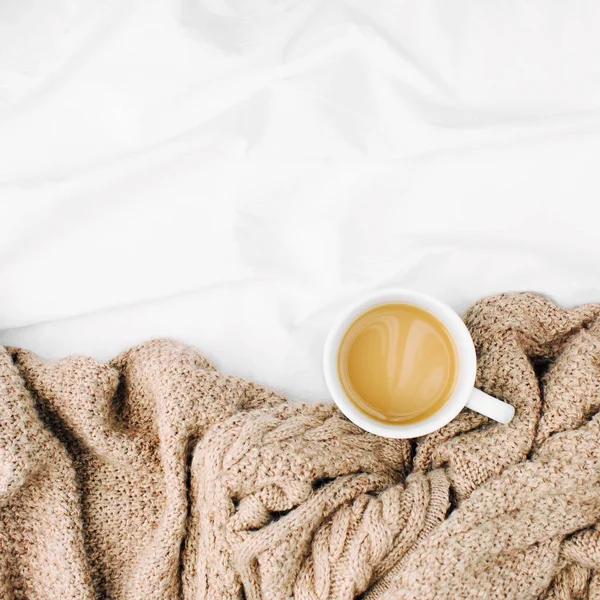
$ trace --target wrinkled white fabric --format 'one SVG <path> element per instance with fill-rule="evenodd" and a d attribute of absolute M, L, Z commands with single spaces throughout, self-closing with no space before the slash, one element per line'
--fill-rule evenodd
<path fill-rule="evenodd" d="M 175 337 L 201 348 L 226 371 L 250 377 L 298 398 L 326 399 L 320 365 L 322 340 L 339 307 L 365 289 L 386 285 L 414 287 L 438 295 L 460 311 L 480 296 L 507 290 L 537 290 L 567 305 L 599 299 L 600 133 L 600 5 L 592 0 L 566 3 L 469 1 L 325 0 L 169 0 L 145 2 L 130 0 L 11 0 L 0 4 L 0 202 L 3 232 L 0 238 L 0 343 L 24 345 L 48 357 L 77 352 L 108 358 L 126 346 L 156 336 Z"/>

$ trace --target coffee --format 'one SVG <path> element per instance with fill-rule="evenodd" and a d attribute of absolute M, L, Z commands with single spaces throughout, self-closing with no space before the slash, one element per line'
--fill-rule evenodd
<path fill-rule="evenodd" d="M 360 316 L 350 325 L 343 338 L 338 353 L 338 372 L 341 383 L 347 395 L 358 408 L 371 417 L 385 423 L 393 424 L 418 422 L 436 413 L 451 397 L 457 381 L 459 362 L 456 346 L 445 326 L 434 316 L 420 307 L 401 303 L 391 303 L 374 307 Z"/>

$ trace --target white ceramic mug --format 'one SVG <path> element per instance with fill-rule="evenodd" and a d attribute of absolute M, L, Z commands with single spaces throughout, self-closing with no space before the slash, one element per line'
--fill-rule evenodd
<path fill-rule="evenodd" d="M 340 409 L 352 422 L 371 433 L 390 438 L 412 438 L 431 433 L 453 420 L 465 406 L 501 423 L 508 424 L 514 416 L 514 407 L 485 393 L 474 387 L 477 363 L 476 353 L 470 333 L 460 317 L 446 304 L 430 296 L 416 291 L 404 289 L 386 289 L 369 294 L 347 308 L 333 326 L 326 340 L 324 352 L 324 372 L 327 385 L 335 402 Z M 437 412 L 420 421 L 406 424 L 388 424 L 372 418 L 360 410 L 348 397 L 340 381 L 338 369 L 338 353 L 344 335 L 352 323 L 361 315 L 373 307 L 392 303 L 400 303 L 420 307 L 435 316 L 447 329 L 455 343 L 458 355 L 458 379 L 451 397 Z"/>

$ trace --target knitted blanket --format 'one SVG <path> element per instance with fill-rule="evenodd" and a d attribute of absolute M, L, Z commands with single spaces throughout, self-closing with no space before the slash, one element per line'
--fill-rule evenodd
<path fill-rule="evenodd" d="M 469 598 L 568 599 L 600 598 L 600 339 L 600 304 L 565 310 L 534 294 L 507 294 L 477 302 L 464 316 L 480 356 L 477 386 L 513 404 L 517 415 L 508 427 L 466 410 L 444 429 L 416 441 L 382 439 L 367 433 L 347 421 L 333 405 L 295 405 L 254 383 L 219 373 L 198 351 L 172 341 L 157 340 L 131 349 L 106 364 L 81 356 L 48 363 L 28 351 L 0 347 L 0 598 L 33 600 L 296 599 L 308 600 Z"/>

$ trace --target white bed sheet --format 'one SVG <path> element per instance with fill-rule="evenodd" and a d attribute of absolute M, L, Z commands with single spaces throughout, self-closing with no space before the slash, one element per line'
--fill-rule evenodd
<path fill-rule="evenodd" d="M 339 308 L 363 290 L 388 285 L 411 286 L 437 295 L 461 311 L 480 296 L 507 290 L 537 290 L 567 305 L 600 299 L 599 201 L 600 197 L 600 5 L 593 0 L 567 3 L 525 2 L 310 0 L 190 0 L 151 2 L 124 0 L 21 0 L 0 5 L 0 343 L 28 347 L 49 358 L 81 352 L 105 359 L 132 344 L 157 336 L 173 337 L 198 346 L 224 370 L 256 379 L 301 400 L 327 400 L 320 364 L 323 338 Z"/>

